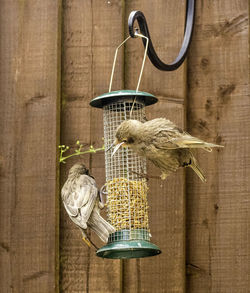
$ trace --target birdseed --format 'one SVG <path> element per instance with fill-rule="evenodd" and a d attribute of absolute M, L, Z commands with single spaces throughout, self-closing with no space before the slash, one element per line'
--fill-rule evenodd
<path fill-rule="evenodd" d="M 148 213 L 147 191 L 148 189 L 147 184 L 145 179 L 139 181 L 133 180 L 129 180 L 125 178 L 115 178 L 107 182 L 107 187 L 108 195 L 107 199 L 108 215 L 109 222 L 118 230 L 129 229 L 131 230 L 136 229 L 147 229 L 149 232 Z"/>

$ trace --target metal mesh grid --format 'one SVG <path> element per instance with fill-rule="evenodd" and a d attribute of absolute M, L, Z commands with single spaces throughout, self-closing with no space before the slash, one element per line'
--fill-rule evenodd
<path fill-rule="evenodd" d="M 112 234 L 110 237 L 110 242 L 121 240 L 119 231 L 122 231 L 122 237 L 126 239 L 138 239 L 149 240 L 148 208 L 147 197 L 147 184 L 146 180 L 143 176 L 146 172 L 146 160 L 138 156 L 128 148 L 120 148 L 113 157 L 111 157 L 112 151 L 105 151 L 105 158 L 106 178 L 108 195 L 107 200 L 108 214 L 108 218 L 111 224 L 115 227 L 118 232 Z M 122 99 L 114 103 L 105 106 L 103 110 L 104 114 L 104 137 L 105 149 L 108 149 L 115 139 L 115 133 L 117 128 L 123 120 L 134 119 L 141 121 L 145 118 L 145 108 L 143 103 L 137 101 L 134 105 L 133 110 L 130 117 L 130 112 L 133 101 L 133 97 L 130 99 Z"/>

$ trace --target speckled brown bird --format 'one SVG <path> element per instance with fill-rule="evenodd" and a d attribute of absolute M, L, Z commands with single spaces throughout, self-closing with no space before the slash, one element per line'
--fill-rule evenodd
<path fill-rule="evenodd" d="M 110 234 L 115 232 L 115 228 L 104 219 L 102 217 L 100 214 L 100 209 L 104 208 L 104 204 L 100 201 L 98 189 L 94 178 L 89 175 L 89 170 L 84 166 L 86 165 L 77 163 L 70 169 L 67 181 L 65 183 L 62 189 L 61 195 L 64 206 L 70 218 L 80 229 L 82 231 L 83 239 L 88 246 L 91 246 L 90 242 L 96 247 L 91 240 L 87 238 L 86 231 L 87 227 L 91 228 L 99 237 L 103 242 L 107 243 L 109 235 Z"/>
<path fill-rule="evenodd" d="M 188 167 L 192 168 L 202 181 L 206 181 L 205 177 L 196 160 L 191 150 L 199 148 L 209 151 L 214 147 L 222 147 L 222 146 L 206 142 L 191 135 L 179 128 L 172 122 L 164 118 L 157 118 L 143 123 L 137 120 L 127 120 L 122 122 L 118 128 L 115 135 L 116 139 L 114 143 L 116 146 L 112 155 L 122 146 L 130 148 L 138 154 L 147 158 L 162 171 L 161 178 L 164 179 L 171 173 L 176 171 L 180 167 Z"/>

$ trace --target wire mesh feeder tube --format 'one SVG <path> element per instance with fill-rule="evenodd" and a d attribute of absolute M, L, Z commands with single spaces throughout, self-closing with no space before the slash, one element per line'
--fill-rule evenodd
<path fill-rule="evenodd" d="M 145 106 L 155 103 L 158 100 L 152 95 L 144 92 L 123 90 L 124 91 L 111 92 L 103 95 L 92 100 L 90 104 L 95 107 L 103 108 L 104 126 L 105 155 L 106 185 L 108 193 L 107 198 L 108 221 L 116 228 L 116 232 L 110 235 L 108 244 L 97 251 L 98 256 L 106 258 L 134 258 L 145 257 L 155 255 L 161 252 L 157 246 L 150 242 L 150 235 L 148 215 L 147 191 L 148 189 L 145 177 L 146 171 L 146 160 L 138 156 L 128 148 L 120 148 L 112 158 L 112 150 L 108 150 L 115 139 L 115 133 L 117 128 L 124 120 L 131 119 L 135 119 L 141 121 L 145 120 Z"/>

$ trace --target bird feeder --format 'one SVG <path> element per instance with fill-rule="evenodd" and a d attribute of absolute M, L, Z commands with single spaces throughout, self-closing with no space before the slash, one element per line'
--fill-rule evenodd
<path fill-rule="evenodd" d="M 120 258 L 124 259 L 129 258 L 138 258 L 156 255 L 161 253 L 160 249 L 150 241 L 151 234 L 149 228 L 148 206 L 147 195 L 148 189 L 146 177 L 146 159 L 139 156 L 131 150 L 127 148 L 120 148 L 112 157 L 112 150 L 110 149 L 115 139 L 116 130 L 123 121 L 129 119 L 135 119 L 141 121 L 145 121 L 145 107 L 157 102 L 157 98 L 151 94 L 144 92 L 138 91 L 140 81 L 146 55 L 146 49 L 145 52 L 141 72 L 136 90 L 129 90 L 111 91 L 112 82 L 117 54 L 118 49 L 130 38 L 127 38 L 123 43 L 119 45 L 116 51 L 113 66 L 110 82 L 109 92 L 93 99 L 90 103 L 91 106 L 103 109 L 104 131 L 105 155 L 106 184 L 107 196 L 107 214 L 108 220 L 117 231 L 109 236 L 108 244 L 98 250 L 96 255 L 105 258 Z M 145 37 L 139 34 L 138 34 L 139 37 Z"/>
<path fill-rule="evenodd" d="M 161 252 L 159 248 L 150 242 L 150 237 L 147 194 L 148 190 L 146 176 L 146 159 L 140 157 L 131 150 L 127 148 L 120 148 L 112 157 L 112 151 L 109 149 L 114 141 L 116 129 L 124 120 L 131 119 L 135 119 L 141 121 L 145 120 L 145 107 L 158 101 L 153 95 L 144 92 L 128 90 L 122 90 L 104 94 L 96 98 L 91 101 L 91 106 L 103 109 L 104 129 L 105 155 L 106 184 L 107 194 L 107 209 L 108 221 L 115 227 L 116 232 L 110 235 L 108 244 L 97 251 L 97 255 L 106 258 L 137 258 L 155 255 Z M 133 105 L 133 110 L 131 111 Z"/>

